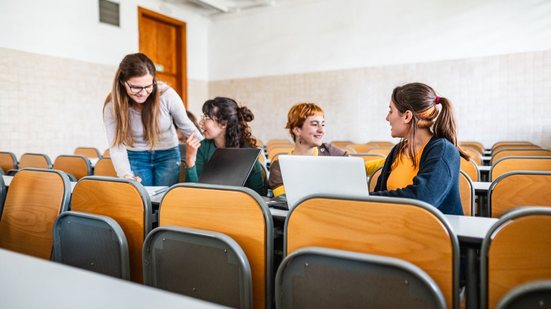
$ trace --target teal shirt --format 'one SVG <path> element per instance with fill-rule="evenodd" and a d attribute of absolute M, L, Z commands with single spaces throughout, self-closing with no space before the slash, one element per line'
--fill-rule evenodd
<path fill-rule="evenodd" d="M 197 183 L 205 165 L 209 161 L 213 154 L 216 149 L 214 141 L 205 139 L 201 142 L 201 146 L 199 147 L 196 159 L 195 166 L 191 168 L 186 168 L 185 172 L 186 176 L 185 181 L 190 182 Z M 257 160 L 245 184 L 245 186 L 255 191 L 262 196 L 266 195 L 267 191 L 262 171 L 262 167 Z"/>

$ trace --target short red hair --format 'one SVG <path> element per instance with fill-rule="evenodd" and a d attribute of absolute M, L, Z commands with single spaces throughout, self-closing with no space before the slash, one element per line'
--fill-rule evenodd
<path fill-rule="evenodd" d="M 307 117 L 315 115 L 324 115 L 323 109 L 314 103 L 299 103 L 290 108 L 288 114 L 288 120 L 286 125 L 286 129 L 289 129 L 290 134 L 295 142 L 296 137 L 292 130 L 296 127 L 301 128 L 303 125 Z"/>

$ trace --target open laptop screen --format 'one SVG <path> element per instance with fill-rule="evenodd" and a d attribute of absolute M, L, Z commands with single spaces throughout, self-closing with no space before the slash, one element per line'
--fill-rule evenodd
<path fill-rule="evenodd" d="M 247 179 L 254 166 L 260 152 L 260 149 L 252 148 L 220 148 L 215 150 L 214 154 L 204 167 L 199 179 L 200 183 L 214 184 L 236 186 L 244 186 Z"/>
<path fill-rule="evenodd" d="M 295 206 L 297 202 L 309 195 L 316 194 L 331 194 L 342 195 L 365 196 L 369 196 L 364 160 L 358 157 L 305 156 L 279 155 L 280 166 L 287 199 L 287 203 L 290 210 Z"/>

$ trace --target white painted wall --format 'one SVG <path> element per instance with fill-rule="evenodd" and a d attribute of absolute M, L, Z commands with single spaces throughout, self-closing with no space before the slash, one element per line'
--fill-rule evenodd
<path fill-rule="evenodd" d="M 99 7 L 97 0 L 51 0 L 45 1 L 23 0 L 12 1 L 2 0 L 0 4 L 0 47 L 24 51 L 39 54 L 79 60 L 87 62 L 112 65 L 117 66 L 124 55 L 138 51 L 139 45 L 137 7 L 140 6 L 183 21 L 187 22 L 188 48 L 188 78 L 199 80 L 208 80 L 207 40 L 208 28 L 210 21 L 196 14 L 162 1 L 144 0 L 120 0 L 121 24 L 120 28 L 99 22 Z"/>
<path fill-rule="evenodd" d="M 335 0 L 307 1 L 286 0 L 271 10 L 244 12 L 240 14 L 226 15 L 215 19 L 209 33 L 209 80 L 217 80 L 333 70 L 410 63 L 426 62 L 551 49 L 551 0 L 414 0 Z"/>

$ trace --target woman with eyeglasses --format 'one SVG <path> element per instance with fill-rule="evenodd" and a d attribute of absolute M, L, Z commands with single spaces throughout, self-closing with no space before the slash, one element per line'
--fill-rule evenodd
<path fill-rule="evenodd" d="M 392 93 L 386 120 L 390 123 L 392 137 L 398 137 L 403 140 L 392 149 L 385 163 L 381 174 L 378 179 L 375 191 L 372 195 L 412 198 L 429 203 L 445 214 L 463 215 L 459 189 L 460 155 L 468 159 L 468 155 L 457 145 L 456 127 L 452 104 L 448 99 L 437 95 L 433 88 L 423 83 L 411 83 L 395 88 Z"/>
<path fill-rule="evenodd" d="M 202 142 L 195 136 L 190 136 L 186 141 L 186 182 L 197 182 L 203 170 L 204 166 L 210 159 L 217 148 L 251 148 L 256 147 L 257 141 L 252 135 L 248 122 L 250 122 L 254 119 L 254 115 L 247 107 L 238 105 L 236 101 L 230 98 L 222 97 L 217 97 L 205 102 L 202 108 L 203 115 L 199 124 L 201 130 L 205 138 Z M 266 188 L 261 164 L 257 161 L 246 182 L 245 186 L 252 189 L 261 195 L 266 195 Z"/>
<path fill-rule="evenodd" d="M 119 66 L 114 79 L 111 92 L 106 98 L 103 109 L 103 115 L 112 161 L 118 176 L 122 178 L 134 179 L 146 186 L 170 186 L 178 182 L 181 161 L 176 130 L 182 131 L 185 136 L 194 136 L 198 139 L 202 139 L 201 134 L 188 118 L 181 98 L 170 86 L 157 81 L 155 67 L 152 61 L 145 55 L 141 53 L 126 55 Z"/>

